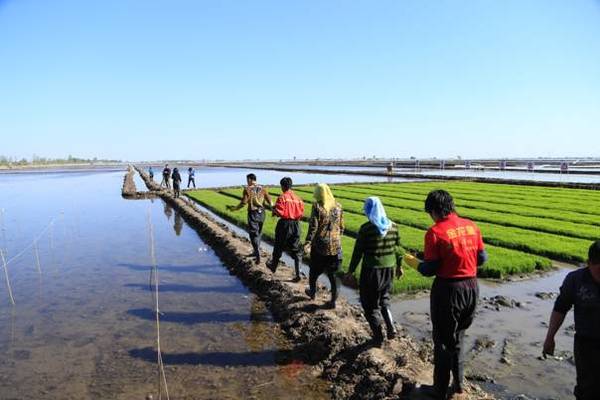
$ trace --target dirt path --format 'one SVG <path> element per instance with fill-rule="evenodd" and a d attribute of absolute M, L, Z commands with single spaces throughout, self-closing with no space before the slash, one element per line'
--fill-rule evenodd
<path fill-rule="evenodd" d="M 151 181 L 145 172 L 136 168 L 149 189 L 179 211 L 190 226 L 195 229 L 214 250 L 230 271 L 264 301 L 291 341 L 302 350 L 303 362 L 314 366 L 316 372 L 332 383 L 332 399 L 418 399 L 411 392 L 416 383 L 430 383 L 432 368 L 429 362 L 430 354 L 422 350 L 413 338 L 402 332 L 397 339 L 385 344 L 383 348 L 372 348 L 366 343 L 370 336 L 370 331 L 359 307 L 351 305 L 341 297 L 335 310 L 325 310 L 319 307 L 329 298 L 323 287 L 313 302 L 303 293 L 307 283 L 306 279 L 299 283 L 292 283 L 293 268 L 280 267 L 274 276 L 263 264 L 257 265 L 244 255 L 251 253 L 250 241 L 230 231 L 225 225 L 218 223 L 186 199 L 174 199 L 170 191 L 162 190 L 156 182 Z M 468 399 L 489 399 L 493 398 L 471 384 L 466 386 L 469 393 Z"/>

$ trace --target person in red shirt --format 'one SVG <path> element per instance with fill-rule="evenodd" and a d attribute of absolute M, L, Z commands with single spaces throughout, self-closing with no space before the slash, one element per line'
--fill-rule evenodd
<path fill-rule="evenodd" d="M 302 248 L 300 239 L 301 235 L 301 230 L 300 221 L 304 212 L 304 202 L 292 191 L 292 179 L 288 177 L 284 177 L 280 182 L 282 193 L 278 198 L 273 209 L 273 215 L 279 217 L 275 232 L 275 243 L 271 260 L 267 262 L 267 266 L 274 274 L 276 270 L 283 251 L 287 251 L 294 260 L 295 274 L 294 282 L 301 281 L 300 270 L 300 261 L 302 257 Z"/>
<path fill-rule="evenodd" d="M 425 236 L 424 261 L 420 262 L 414 257 L 410 255 L 405 256 L 405 261 L 426 276 L 435 276 L 430 295 L 430 310 L 434 348 L 434 386 L 421 386 L 420 391 L 433 399 L 447 399 L 451 372 L 453 377 L 453 384 L 450 390 L 450 398 L 457 399 L 462 398 L 464 375 L 464 334 L 473 321 L 479 295 L 479 289 L 477 279 L 477 270 L 487 259 L 480 230 L 472 221 L 460 217 L 456 214 L 452 196 L 444 190 L 436 190 L 429 193 L 425 202 L 425 210 L 435 222 L 428 230 Z"/>

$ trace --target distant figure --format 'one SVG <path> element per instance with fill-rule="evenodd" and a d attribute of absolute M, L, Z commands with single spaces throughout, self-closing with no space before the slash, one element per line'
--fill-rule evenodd
<path fill-rule="evenodd" d="M 400 245 L 400 237 L 396 224 L 388 219 L 379 197 L 368 197 L 364 203 L 364 212 L 368 219 L 359 229 L 347 275 L 352 277 L 362 258 L 362 262 L 359 283 L 360 301 L 372 332 L 372 344 L 380 348 L 384 341 L 384 337 L 379 315 L 383 317 L 386 326 L 387 338 L 391 340 L 396 337 L 396 330 L 389 307 L 390 295 L 394 277 L 394 271 L 398 278 L 403 274 L 401 264 L 404 251 Z"/>
<path fill-rule="evenodd" d="M 314 198 L 307 236 L 305 242 L 305 253 L 310 252 L 309 288 L 305 291 L 311 299 L 315 299 L 317 278 L 323 273 L 327 273 L 331 288 L 331 299 L 326 307 L 335 309 L 337 297 L 337 284 L 335 275 L 342 261 L 342 250 L 341 239 L 344 229 L 344 224 L 342 208 L 340 204 L 336 202 L 328 184 L 318 184 L 314 191 Z"/>
<path fill-rule="evenodd" d="M 388 175 L 392 175 L 393 174 L 393 170 L 394 164 L 393 162 L 390 162 L 387 167 L 387 173 Z"/>
<path fill-rule="evenodd" d="M 151 166 L 148 169 L 148 173 L 151 180 L 153 180 L 154 174 L 154 172 Z"/>
<path fill-rule="evenodd" d="M 181 176 L 179 173 L 178 168 L 174 168 L 173 171 L 172 175 L 173 185 L 174 197 L 179 199 L 180 195 L 180 190 Z"/>
<path fill-rule="evenodd" d="M 163 186 L 163 185 L 168 189 L 170 189 L 170 184 L 169 179 L 170 181 L 171 170 L 168 165 L 169 164 L 165 164 L 165 166 L 162 172 L 162 180 L 160 184 L 161 189 Z"/>
<path fill-rule="evenodd" d="M 577 400 L 593 400 L 600 399 L 600 292 L 600 239 L 589 246 L 587 266 L 571 272 L 566 276 L 560 289 L 560 293 L 555 302 L 543 348 L 543 355 L 554 355 L 555 345 L 555 336 L 562 324 L 568 311 L 574 306 L 575 335 L 574 340 L 574 355 L 576 371 L 576 384 L 574 393 Z"/>
<path fill-rule="evenodd" d="M 474 318 L 479 295 L 479 288 L 477 278 L 477 270 L 487 259 L 480 230 L 472 221 L 459 217 L 456 213 L 452 196 L 444 190 L 434 190 L 429 193 L 425 201 L 425 210 L 434 221 L 434 225 L 428 229 L 425 235 L 424 258 L 422 262 L 410 254 L 404 256 L 406 263 L 419 271 L 423 276 L 435 276 L 430 293 L 430 311 L 434 349 L 434 357 L 433 386 L 424 385 L 419 388 L 419 392 L 437 399 L 447 399 L 448 389 L 453 399 L 463 395 L 464 373 L 464 337 Z M 449 387 L 451 373 L 453 377 L 453 387 Z"/>
<path fill-rule="evenodd" d="M 188 179 L 187 188 L 191 187 L 190 186 L 191 183 L 195 189 L 196 188 L 195 181 L 195 170 L 191 167 L 189 167 L 188 170 Z"/>
<path fill-rule="evenodd" d="M 301 236 L 301 227 L 299 222 L 303 215 L 304 211 L 304 202 L 292 191 L 292 179 L 288 177 L 284 177 L 280 182 L 282 193 L 278 198 L 273 209 L 273 215 L 280 218 L 276 226 L 275 235 L 275 243 L 271 260 L 267 263 L 267 267 L 275 274 L 283 251 L 287 251 L 294 260 L 295 274 L 294 282 L 298 282 L 301 280 L 300 271 L 300 263 L 302 255 Z"/>
<path fill-rule="evenodd" d="M 250 256 L 254 257 L 256 264 L 260 264 L 260 245 L 263 226 L 265 218 L 265 205 L 272 207 L 272 201 L 267 191 L 261 186 L 256 183 L 257 178 L 255 174 L 251 173 L 246 176 L 247 181 L 247 185 L 243 190 L 241 202 L 236 206 L 227 205 L 227 209 L 231 211 L 239 210 L 247 204 L 248 210 L 247 217 L 248 233 L 253 248 L 253 252 Z"/>

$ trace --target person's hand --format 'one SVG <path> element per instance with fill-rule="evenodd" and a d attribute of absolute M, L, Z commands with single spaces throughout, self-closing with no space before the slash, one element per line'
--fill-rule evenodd
<path fill-rule="evenodd" d="M 546 355 L 554 356 L 555 346 L 555 342 L 554 338 L 546 338 L 546 339 L 543 345 L 543 356 L 548 356 Z"/>
<path fill-rule="evenodd" d="M 410 253 L 406 253 L 403 257 L 404 262 L 411 267 L 415 269 L 417 269 L 419 265 L 420 261 L 420 260 L 411 254 Z"/>
<path fill-rule="evenodd" d="M 303 247 L 304 254 L 310 254 L 311 250 L 311 242 L 306 242 Z"/>
<path fill-rule="evenodd" d="M 396 278 L 400 278 L 403 274 L 403 270 L 401 265 L 398 265 L 395 270 L 395 274 Z"/>

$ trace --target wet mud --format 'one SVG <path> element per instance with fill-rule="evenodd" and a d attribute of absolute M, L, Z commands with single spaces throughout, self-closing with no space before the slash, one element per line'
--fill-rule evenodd
<path fill-rule="evenodd" d="M 386 342 L 383 348 L 372 347 L 369 342 L 370 331 L 359 307 L 348 303 L 346 299 L 340 298 L 336 310 L 326 310 L 321 307 L 329 297 L 322 286 L 314 302 L 303 293 L 308 281 L 304 278 L 299 284 L 292 282 L 293 268 L 280 267 L 276 274 L 272 274 L 264 264 L 258 265 L 245 256 L 252 251 L 248 240 L 231 231 L 223 224 L 217 222 L 185 198 L 175 199 L 169 190 L 162 190 L 156 182 L 151 181 L 145 172 L 136 168 L 149 189 L 157 194 L 178 212 L 188 224 L 199 233 L 205 243 L 209 244 L 232 274 L 237 276 L 246 286 L 264 302 L 287 336 L 299 350 L 295 353 L 302 356 L 299 362 L 312 366 L 315 372 L 332 383 L 331 396 L 336 399 L 419 399 L 413 390 L 416 384 L 431 383 L 432 369 L 430 362 L 431 352 L 421 346 L 404 330 L 394 341 Z M 468 383 L 467 388 L 467 399 L 482 399 L 493 398 L 484 392 L 476 385 Z"/>

